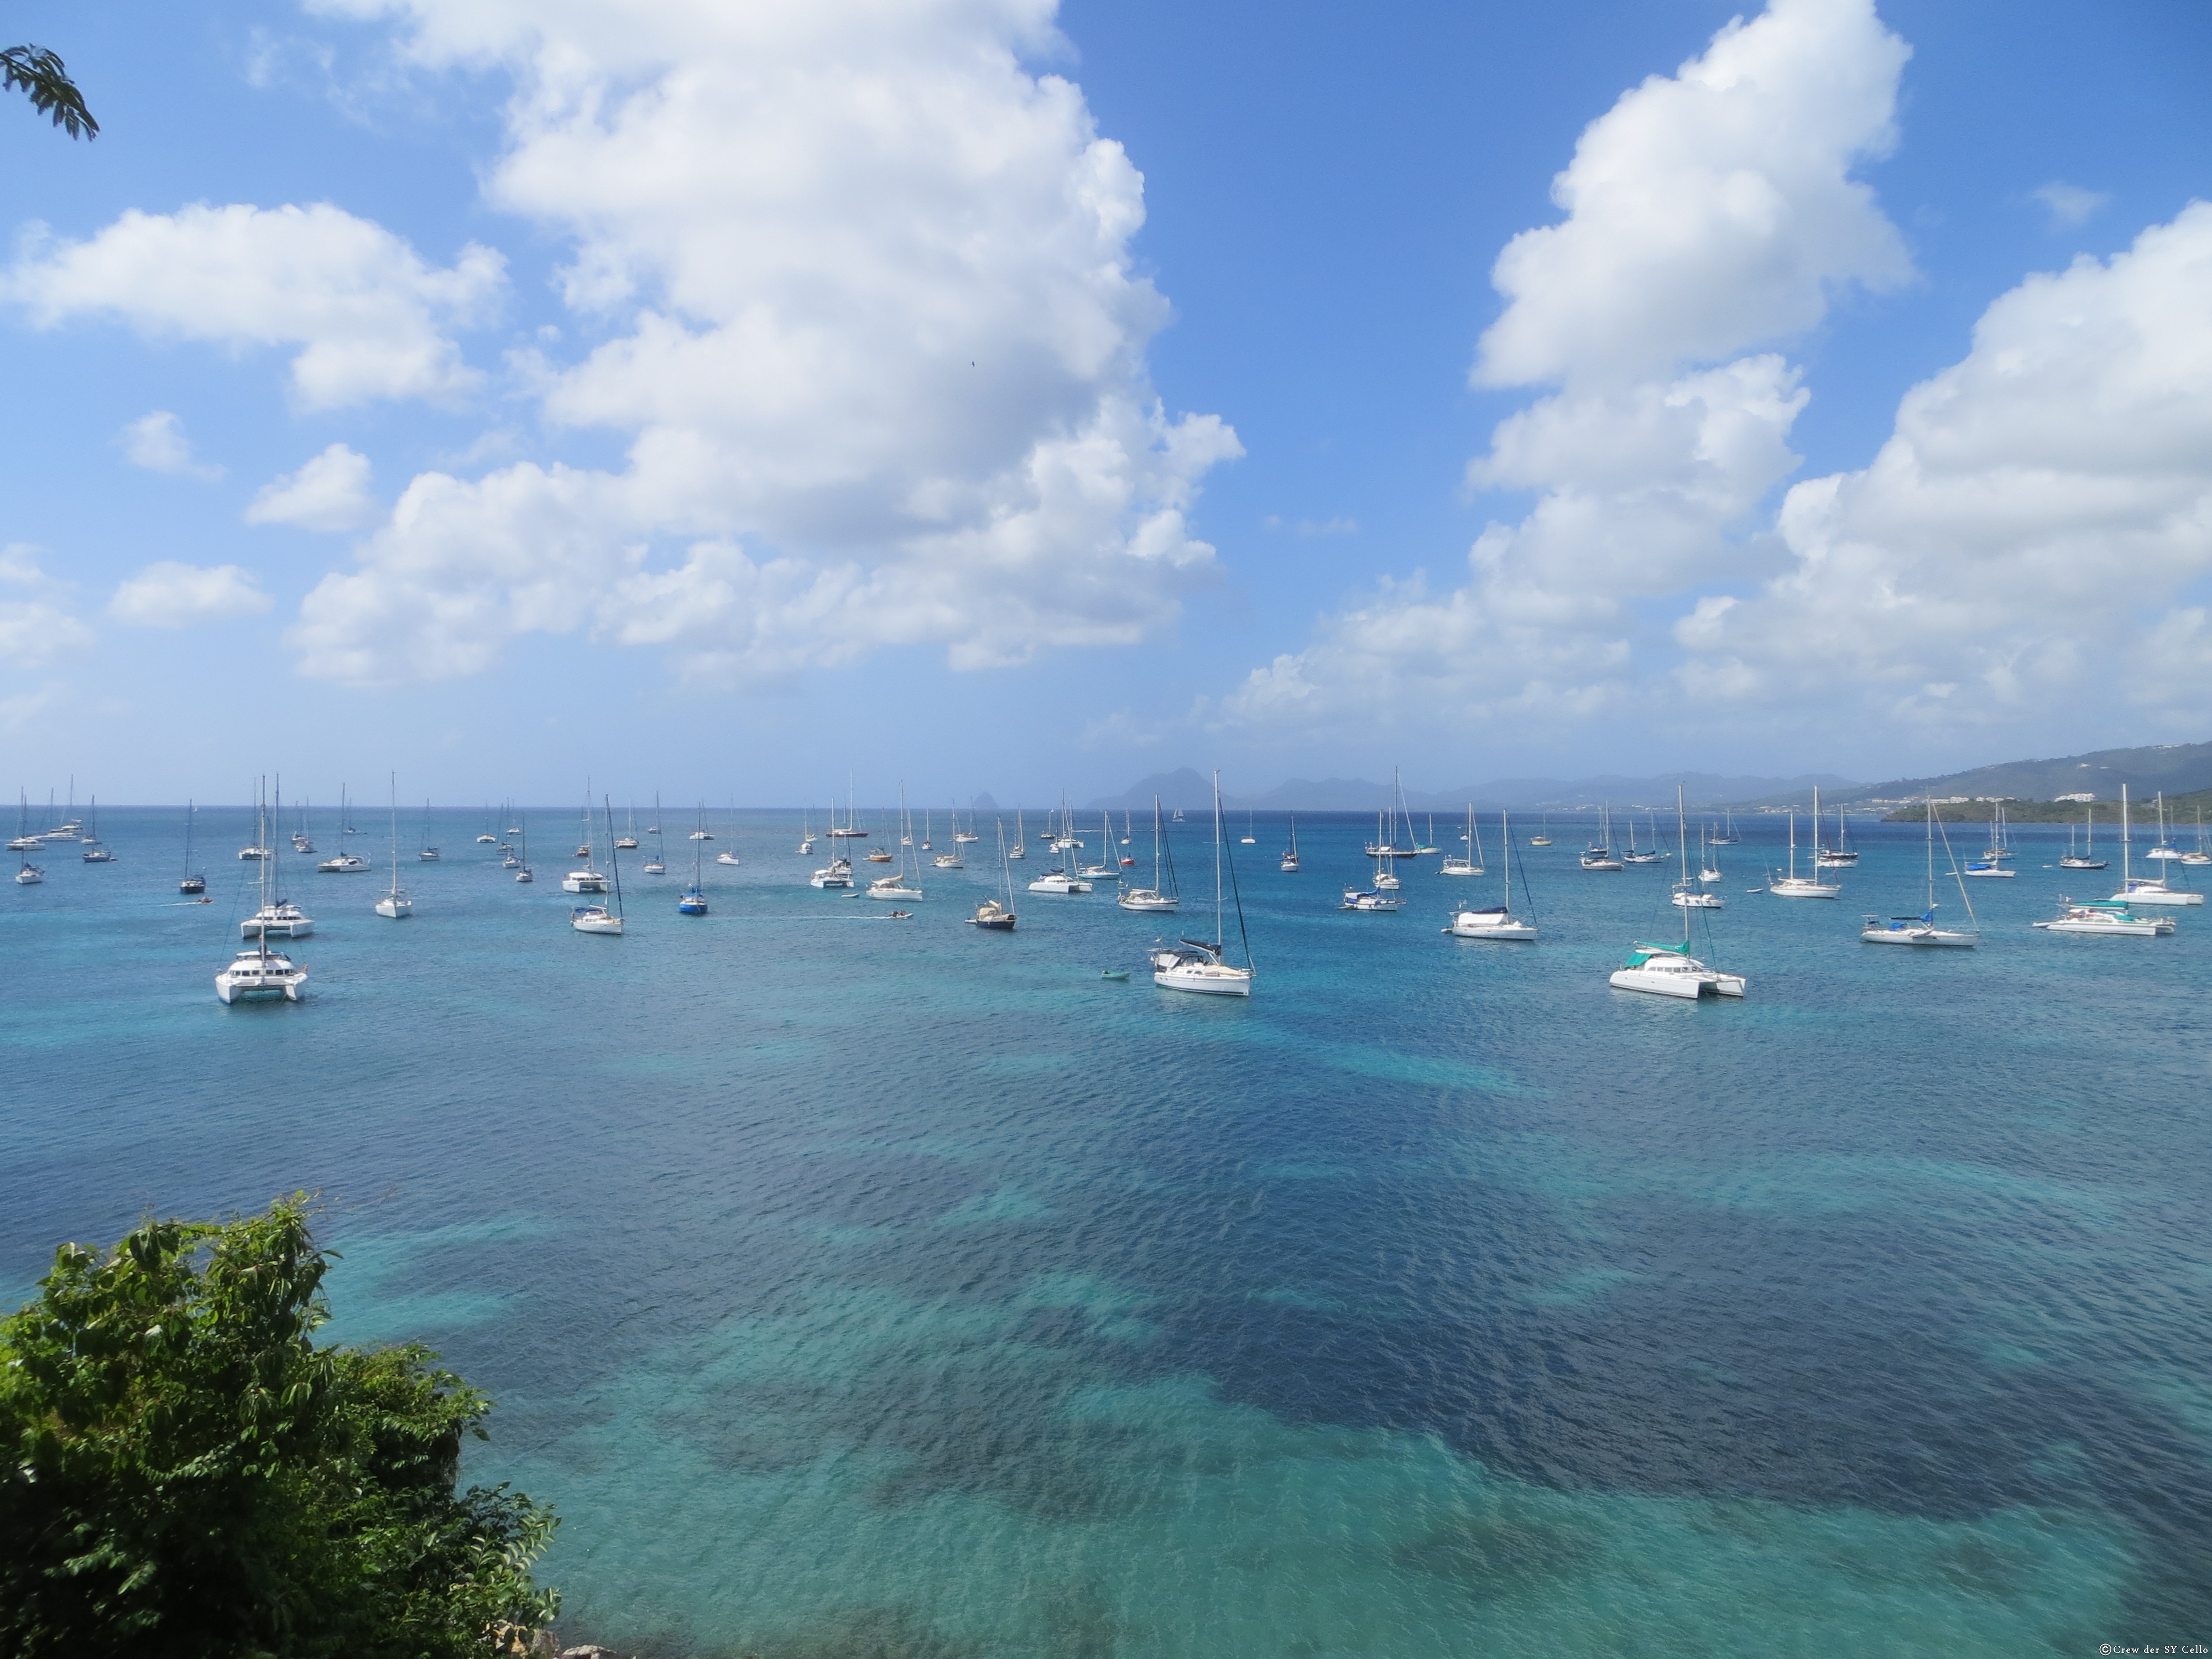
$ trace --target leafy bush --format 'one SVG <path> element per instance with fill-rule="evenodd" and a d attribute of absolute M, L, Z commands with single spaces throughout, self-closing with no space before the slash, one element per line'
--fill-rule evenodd
<path fill-rule="evenodd" d="M 106 1255 L 64 1245 L 37 1300 L 0 1323 L 0 1650 L 23 1659 L 153 1654 L 184 1658 L 437 1659 L 518 1650 L 556 1613 L 558 1594 L 535 1587 L 529 1571 L 557 1524 L 551 1513 L 505 1487 L 456 1492 L 462 1435 L 477 1435 L 491 1403 L 417 1345 L 365 1351 L 315 1345 L 312 1334 L 329 1316 L 319 1286 L 331 1256 L 315 1245 L 303 1195 L 257 1215 L 209 1223 L 148 1221 Z"/>

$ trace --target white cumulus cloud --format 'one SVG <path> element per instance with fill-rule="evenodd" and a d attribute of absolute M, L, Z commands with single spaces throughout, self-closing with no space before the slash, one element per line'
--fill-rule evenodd
<path fill-rule="evenodd" d="M 1753 21 L 1731 22 L 1673 77 L 1649 78 L 1588 127 L 1553 191 L 1567 218 L 1513 238 L 1492 272 L 1506 306 L 1480 343 L 1477 383 L 1559 386 L 1502 422 L 1467 474 L 1472 486 L 1532 491 L 1536 505 L 1518 524 L 1492 523 L 1471 550 L 1465 583 L 1437 590 L 1425 577 L 1383 583 L 1369 599 L 1327 618 L 1305 649 L 1279 655 L 1203 710 L 1208 718 L 1279 735 L 1363 729 L 1380 711 L 1449 722 L 1510 714 L 1522 732 L 1619 708 L 1638 676 L 1635 606 L 1698 581 L 1759 574 L 1772 557 L 1754 522 L 1762 501 L 1799 465 L 1788 435 L 1808 399 L 1798 370 L 1778 354 L 1733 355 L 1812 325 L 1841 286 L 1892 287 L 1911 275 L 1900 240 L 1853 168 L 1891 148 L 1897 80 L 1909 53 L 1863 0 L 1778 0 Z"/>
<path fill-rule="evenodd" d="M 2033 276 L 1992 303 L 1977 325 L 1970 354 L 1904 396 L 1893 435 L 1867 469 L 1797 483 L 1779 514 L 1788 568 L 1741 604 L 1705 603 L 1676 629 L 1696 658 L 1684 673 L 1703 693 L 1757 702 L 1821 692 L 1832 707 L 1916 722 L 2001 724 L 2049 717 L 2118 684 L 2133 703 L 2177 729 L 2198 729 L 2212 686 L 2212 644 L 2203 605 L 2187 603 L 2191 586 L 2212 575 L 2212 204 L 2197 203 L 2107 261 L 2084 256 L 2063 272 Z"/>
<path fill-rule="evenodd" d="M 107 605 L 110 616 L 131 626 L 177 628 L 264 612 L 271 608 L 271 599 L 257 587 L 251 574 L 234 563 L 204 568 L 173 560 L 153 562 L 121 583 Z"/>
<path fill-rule="evenodd" d="M 282 524 L 314 531 L 337 532 L 360 527 L 375 515 L 376 506 L 368 491 L 373 470 L 368 458 L 340 442 L 333 443 L 293 473 L 278 477 L 258 491 L 243 515 L 249 524 Z"/>
<path fill-rule="evenodd" d="M 1214 416 L 1169 417 L 1149 389 L 1144 356 L 1168 308 L 1128 256 L 1144 213 L 1141 179 L 1118 143 L 1099 135 L 1079 88 L 1027 61 L 1056 46 L 1050 0 L 830 0 L 801 8 L 759 0 L 557 0 L 526 9 L 465 0 L 325 0 L 325 9 L 396 21 L 420 64 L 500 70 L 513 79 L 506 151 L 487 174 L 489 200 L 566 240 L 563 298 L 599 345 L 577 360 L 519 359 L 550 424 L 617 433 L 629 447 L 621 471 L 579 471 L 528 459 L 472 479 L 426 472 L 406 488 L 388 524 L 310 596 L 295 636 L 308 672 L 356 680 L 433 678 L 480 671 L 519 633 L 568 630 L 670 651 L 688 671 L 723 678 L 848 661 L 886 643 L 934 643 L 961 667 L 1018 662 L 1053 647 L 1133 641 L 1167 621 L 1214 561 L 1185 518 L 1206 470 L 1241 449 Z"/>
<path fill-rule="evenodd" d="M 126 456 L 135 465 L 165 474 L 193 477 L 212 481 L 224 476 L 222 466 L 198 463 L 179 418 L 172 411 L 155 410 L 126 425 L 118 437 Z"/>
<path fill-rule="evenodd" d="M 148 336 L 246 346 L 299 347 L 290 366 L 295 396 L 304 408 L 325 410 L 381 398 L 453 399 L 478 384 L 449 331 L 488 316 L 506 289 L 502 256 L 471 243 L 452 268 L 432 266 L 392 232 L 326 203 L 265 210 L 246 204 L 188 206 L 170 216 L 132 210 L 85 241 L 29 240 L 5 279 L 4 290 L 45 327 L 87 318 L 115 318 Z"/>
<path fill-rule="evenodd" d="M 0 547 L 0 662 L 21 668 L 37 667 L 89 645 L 94 637 L 91 630 L 68 611 L 64 601 L 66 585 L 47 574 L 39 563 L 39 550 L 22 543 Z"/>
<path fill-rule="evenodd" d="M 2047 210 L 2053 229 L 2075 228 L 2084 223 L 2111 200 L 2108 193 L 2094 191 L 2062 181 L 2051 181 L 2031 193 Z"/>

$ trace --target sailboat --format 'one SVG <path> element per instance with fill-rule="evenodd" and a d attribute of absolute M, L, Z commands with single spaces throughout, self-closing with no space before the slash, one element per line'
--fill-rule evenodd
<path fill-rule="evenodd" d="M 617 850 L 635 850 L 639 846 L 635 819 L 634 804 L 629 808 L 624 835 L 614 840 L 613 846 Z M 658 802 L 656 802 L 656 817 L 658 815 Z"/>
<path fill-rule="evenodd" d="M 592 838 L 587 798 L 583 820 L 583 839 L 576 853 L 579 866 L 564 875 L 562 884 L 564 891 L 573 894 L 607 893 L 610 890 L 609 877 L 592 867 Z M 597 907 L 580 907 L 575 914 L 581 915 L 585 908 L 600 908 Z M 587 929 L 585 931 L 610 931 L 604 929 Z"/>
<path fill-rule="evenodd" d="M 1553 843 L 1553 840 L 1548 835 L 1548 814 L 1542 814 L 1540 818 L 1540 833 L 1530 838 L 1528 844 L 1533 847 L 1551 847 Z"/>
<path fill-rule="evenodd" d="M 2146 860 L 2163 862 L 2181 860 L 2185 854 L 2168 840 L 2163 804 L 2163 793 L 2160 790 L 2154 798 L 2159 825 L 2158 842 L 2146 851 Z"/>
<path fill-rule="evenodd" d="M 1610 846 L 1610 805 L 1601 809 L 1601 826 L 1598 839 L 1586 848 L 1580 856 L 1580 867 L 1586 871 L 1601 872 L 1621 872 L 1625 866 L 1622 860 L 1613 857 Z"/>
<path fill-rule="evenodd" d="M 2172 887 L 2166 878 L 2135 878 L 2131 875 L 2130 809 L 2128 787 L 2122 785 L 2122 835 L 2124 879 L 2122 891 L 2112 896 L 2112 902 L 2169 906 L 2199 906 L 2205 901 L 2203 893 Z"/>
<path fill-rule="evenodd" d="M 510 832 L 517 836 L 516 853 L 514 861 L 518 866 L 514 879 L 520 884 L 534 884 L 534 873 L 527 860 L 526 842 L 526 818 L 518 813 L 519 821 Z"/>
<path fill-rule="evenodd" d="M 89 809 L 90 833 L 82 838 L 82 844 L 85 849 L 81 854 L 82 861 L 88 863 L 103 863 L 114 861 L 113 855 L 100 841 L 97 828 L 96 797 L 93 797 Z"/>
<path fill-rule="evenodd" d="M 717 864 L 732 866 L 740 866 L 741 859 L 733 849 L 736 827 L 736 815 L 733 798 L 730 803 L 727 827 L 732 843 L 732 848 L 718 853 L 716 860 Z"/>
<path fill-rule="evenodd" d="M 1652 824 L 1652 846 L 1649 850 L 1639 851 L 1635 845 L 1632 808 L 1629 815 L 1630 827 L 1630 847 L 1621 856 L 1623 864 L 1640 866 L 1659 863 L 1664 857 L 1663 850 L 1659 846 L 1656 831 L 1656 822 L 1649 812 L 1646 817 Z"/>
<path fill-rule="evenodd" d="M 2094 858 L 2094 803 L 2085 805 L 2084 835 L 2081 852 L 2075 852 L 2075 826 L 2069 824 L 2069 842 L 2068 854 L 2057 861 L 2061 869 L 2101 870 L 2108 867 L 2109 862 Z"/>
<path fill-rule="evenodd" d="M 2002 868 L 2002 862 L 2013 857 L 2008 837 L 2002 802 L 1992 803 L 1991 841 L 1979 859 L 1969 862 L 1965 870 L 1966 875 L 1984 877 L 2010 877 L 2017 873 Z"/>
<path fill-rule="evenodd" d="M 914 854 L 916 866 L 910 876 L 902 861 L 900 867 L 891 873 L 870 882 L 866 894 L 869 899 L 891 901 L 920 900 L 925 896 L 919 879 L 918 854 Z M 902 783 L 900 787 L 899 821 L 902 860 L 913 850 L 912 828 Z"/>
<path fill-rule="evenodd" d="M 1019 860 L 1026 858 L 1025 833 L 1023 810 L 1018 805 L 1016 837 L 1006 855 L 1011 860 Z"/>
<path fill-rule="evenodd" d="M 659 820 L 661 816 L 660 797 L 656 793 L 653 823 L 648 826 L 647 832 L 656 841 L 653 854 L 641 865 L 641 873 L 656 876 L 666 873 L 664 839 Z"/>
<path fill-rule="evenodd" d="M 1613 988 L 1691 1000 L 1720 996 L 1743 998 L 1747 989 L 1745 977 L 1717 970 L 1690 954 L 1690 916 L 1686 908 L 1683 913 L 1683 938 L 1680 945 L 1635 942 L 1621 968 L 1612 974 L 1608 981 Z M 1688 886 L 1686 821 L 1681 789 L 1678 785 L 1678 844 L 1680 854 L 1680 886 Z"/>
<path fill-rule="evenodd" d="M 341 796 L 341 835 L 352 836 L 362 833 L 350 822 L 349 807 L 345 786 L 342 783 Z"/>
<path fill-rule="evenodd" d="M 240 922 L 241 939 L 264 939 L 271 936 L 298 938 L 311 936 L 315 924 L 297 904 L 281 897 L 281 870 L 275 867 L 278 861 L 273 859 L 264 860 L 264 900 L 253 915 Z M 281 823 L 281 781 L 273 811 L 257 828 L 263 840 L 270 823 Z"/>
<path fill-rule="evenodd" d="M 1534 941 L 1537 937 L 1537 927 L 1533 919 L 1533 899 L 1528 919 L 1516 919 L 1510 915 L 1510 890 L 1512 863 L 1508 815 L 1501 809 L 1500 820 L 1502 855 L 1504 860 L 1500 903 L 1491 907 L 1468 906 L 1456 909 L 1444 932 L 1459 938 L 1515 942 Z M 1528 895 L 1524 865 L 1522 871 L 1524 896 Z M 1470 806 L 1470 836 L 1474 835 Z"/>
<path fill-rule="evenodd" d="M 31 863 L 27 854 L 43 845 L 43 838 L 27 833 L 27 795 L 19 791 L 19 835 L 9 844 L 10 850 L 18 850 L 20 857 L 20 867 L 15 879 L 18 884 L 27 886 L 42 883 L 45 876 L 42 868 Z M 190 819 L 188 808 L 187 851 L 186 867 L 190 871 Z M 198 888 L 185 887 L 180 890 L 204 891 L 204 883 L 202 879 Z M 196 879 L 188 874 L 187 881 Z"/>
<path fill-rule="evenodd" d="M 1240 968 L 1225 962 L 1224 872 L 1233 890 L 1233 868 L 1223 830 L 1218 769 L 1213 775 L 1215 865 L 1216 868 L 1216 939 L 1211 942 L 1182 939 L 1175 947 L 1156 947 L 1149 955 L 1157 987 L 1206 994 L 1249 997 L 1255 972 L 1238 894 L 1236 903 L 1245 965 Z"/>
<path fill-rule="evenodd" d="M 237 1002 L 278 1000 L 298 1000 L 308 972 L 293 962 L 288 955 L 270 950 L 265 933 L 258 936 L 255 949 L 240 952 L 214 975 L 217 997 L 228 1006 Z M 275 860 L 264 859 L 260 873 L 261 908 L 265 911 L 275 908 Z M 257 845 L 266 842 L 267 802 L 262 799 L 257 815 Z"/>
<path fill-rule="evenodd" d="M 308 805 L 304 798 L 300 809 L 299 827 L 291 837 L 295 852 L 312 856 L 317 850 L 308 833 L 307 825 Z"/>
<path fill-rule="evenodd" d="M 1017 918 L 1013 909 L 1011 873 L 1001 819 L 998 830 L 999 849 L 1000 853 L 1005 896 L 1003 902 L 996 897 L 987 898 L 979 903 L 969 923 L 986 931 L 1012 932 L 1015 928 Z M 958 843 L 960 837 L 957 831 L 954 841 Z M 972 841 L 976 838 L 971 835 L 968 838 Z"/>
<path fill-rule="evenodd" d="M 1699 881 L 1705 884 L 1717 884 L 1724 878 L 1717 857 L 1711 849 L 1716 843 L 1710 836 L 1710 824 L 1708 820 L 1701 828 L 1701 852 Z"/>
<path fill-rule="evenodd" d="M 1838 815 L 1838 840 L 1833 847 L 1819 845 L 1819 823 L 1816 812 L 1814 825 L 1816 867 L 1832 867 L 1855 866 L 1858 862 L 1859 854 L 1848 846 L 1846 810 L 1839 806 Z"/>
<path fill-rule="evenodd" d="M 1120 881 L 1121 865 L 1113 852 L 1114 841 L 1109 812 L 1102 811 L 1102 853 L 1095 863 L 1086 865 L 1079 862 L 1077 874 L 1083 878 L 1094 881 Z"/>
<path fill-rule="evenodd" d="M 1472 804 L 1467 805 L 1467 824 L 1462 838 L 1464 851 L 1444 856 L 1438 873 L 1449 877 L 1471 878 L 1485 873 Z"/>
<path fill-rule="evenodd" d="M 391 804 L 391 885 L 386 894 L 380 897 L 374 906 L 375 914 L 392 919 L 405 919 L 412 915 L 411 897 L 398 884 L 397 874 L 396 773 L 392 781 Z"/>
<path fill-rule="evenodd" d="M 1247 834 L 1241 838 L 1240 844 L 1256 845 L 1256 838 L 1252 810 L 1248 808 L 1248 821 Z M 1110 828 L 1107 833 L 1110 836 Z"/>
<path fill-rule="evenodd" d="M 188 799 L 185 844 L 184 866 L 179 886 L 179 892 L 190 896 L 204 895 L 206 887 L 205 875 L 195 870 L 192 848 L 196 811 L 193 803 Z"/>
<path fill-rule="evenodd" d="M 1297 839 L 1295 813 L 1290 813 L 1289 830 L 1289 843 L 1280 859 L 1279 868 L 1283 872 L 1296 873 L 1301 870 L 1301 860 Z M 1125 858 L 1124 864 L 1131 861 Z"/>
<path fill-rule="evenodd" d="M 1160 799 L 1155 794 L 1153 807 L 1154 870 L 1150 887 L 1125 887 L 1117 894 L 1117 904 L 1127 910 L 1151 913 L 1170 913 L 1177 910 L 1179 901 L 1170 848 L 1163 827 Z"/>
<path fill-rule="evenodd" d="M 1738 844 L 1741 839 L 1734 830 L 1732 811 L 1724 811 L 1724 825 L 1723 833 L 1710 837 L 1708 844 L 1713 846 Z"/>
<path fill-rule="evenodd" d="M 621 936 L 624 926 L 619 884 L 619 854 L 611 846 L 615 837 L 611 817 L 611 797 L 603 797 L 610 844 L 610 872 L 612 878 L 613 908 L 596 903 L 573 907 L 571 926 L 577 932 Z M 568 888 L 572 891 L 596 890 L 607 891 L 606 878 L 600 877 L 601 886 L 595 890 Z"/>
<path fill-rule="evenodd" d="M 1817 873 L 1801 878 L 1796 874 L 1796 814 L 1793 810 L 1790 816 L 1789 860 L 1787 874 L 1771 874 L 1767 890 L 1777 896 L 1793 898 L 1835 899 L 1840 893 L 1839 884 L 1821 882 Z M 1819 820 L 1819 791 L 1817 784 L 1814 791 L 1813 820 L 1817 829 Z"/>
<path fill-rule="evenodd" d="M 703 839 L 696 835 L 692 837 L 694 847 L 695 864 L 694 880 L 680 896 L 678 908 L 679 915 L 702 916 L 708 915 L 708 907 L 702 886 Z M 697 812 L 700 827 L 703 829 L 703 803 Z"/>
<path fill-rule="evenodd" d="M 796 850 L 799 856 L 811 855 L 817 838 L 811 826 L 811 809 L 808 809 L 803 818 L 803 827 L 802 842 Z"/>
<path fill-rule="evenodd" d="M 848 771 L 848 803 L 847 823 L 842 827 L 836 823 L 833 799 L 830 810 L 830 824 L 826 835 L 832 839 L 866 838 L 870 832 L 858 824 L 852 776 Z"/>
<path fill-rule="evenodd" d="M 977 842 L 981 838 L 974 830 L 974 801 L 972 798 L 968 829 L 960 829 L 957 805 L 953 811 L 954 832 L 952 838 L 956 848 Z M 1003 848 L 1003 830 L 1001 825 L 1000 842 Z"/>
<path fill-rule="evenodd" d="M 1394 827 L 1386 829 L 1382 815 L 1378 813 L 1377 839 L 1369 851 L 1376 861 L 1376 872 L 1373 881 L 1373 890 L 1379 894 L 1395 891 L 1402 888 L 1402 880 L 1395 872 L 1395 863 L 1397 854 L 1395 845 Z"/>
<path fill-rule="evenodd" d="M 2190 866 L 2212 866 L 2212 848 L 2208 848 L 2203 810 L 2201 805 L 2197 808 L 2197 843 L 2193 849 L 2183 854 L 2181 862 Z"/>
<path fill-rule="evenodd" d="M 440 848 L 431 842 L 432 824 L 431 803 L 426 798 L 422 842 L 417 860 L 426 862 L 441 861 Z"/>
<path fill-rule="evenodd" d="M 1861 937 L 1863 941 L 1922 947 L 1973 948 L 1979 940 L 1978 922 L 1955 857 L 1951 857 L 1952 872 L 1970 922 L 1977 924 L 1967 929 L 1946 929 L 1936 927 L 1933 854 L 1936 823 L 1932 801 L 1926 801 L 1924 815 L 1925 875 L 1925 908 L 1919 916 L 1897 916 L 1886 920 L 1875 915 L 1866 915 Z M 1947 830 L 1944 836 L 1948 857 L 1950 853 Z"/>

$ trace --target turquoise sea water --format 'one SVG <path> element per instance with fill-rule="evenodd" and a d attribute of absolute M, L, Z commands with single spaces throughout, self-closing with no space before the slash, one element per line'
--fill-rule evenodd
<path fill-rule="evenodd" d="M 478 814 L 441 815 L 445 863 L 404 867 L 419 912 L 398 925 L 368 913 L 382 878 L 317 876 L 287 850 L 286 883 L 317 918 L 306 1004 L 226 1010 L 210 984 L 252 903 L 243 814 L 202 813 L 214 904 L 176 906 L 181 813 L 102 810 L 114 866 L 46 853 L 47 883 L 0 899 L 7 1109 L 0 1117 L 0 1282 L 21 1297 L 61 1240 L 110 1241 L 143 1210 L 203 1215 L 304 1186 L 327 1194 L 338 1337 L 428 1339 L 501 1402 L 471 1478 L 514 1480 L 567 1517 L 546 1574 L 568 1591 L 571 1636 L 782 1656 L 1274 1656 L 2069 1654 L 2212 1638 L 2212 1244 L 2206 1237 L 2212 908 L 2182 911 L 2172 939 L 2077 940 L 2030 931 L 2058 891 L 2107 892 L 2054 869 L 2049 831 L 2025 830 L 2017 880 L 1974 884 L 1984 946 L 1931 954 L 1860 945 L 1858 915 L 1918 908 L 1921 842 L 1908 828 L 1871 827 L 1838 903 L 1754 896 L 1783 826 L 1761 819 L 1727 850 L 1714 957 L 1751 981 L 1745 1004 L 1680 1004 L 1607 988 L 1625 943 L 1673 932 L 1667 870 L 1580 873 L 1574 824 L 1527 860 L 1543 942 L 1486 945 L 1441 935 L 1446 902 L 1497 885 L 1409 873 L 1401 915 L 1337 913 L 1367 822 L 1301 822 L 1306 872 L 1279 874 L 1279 820 L 1237 853 L 1261 981 L 1249 1005 L 1156 991 L 1140 957 L 1162 922 L 1018 890 L 1012 937 L 962 925 L 995 872 L 929 872 L 913 920 L 805 887 L 793 814 L 740 814 L 738 869 L 708 865 L 709 918 L 676 915 L 677 876 L 627 876 L 630 935 L 592 939 L 566 927 L 561 814 L 533 814 L 538 882 L 517 887 L 471 840 Z M 1206 879 L 1203 826 L 1177 839 L 1187 890 Z"/>

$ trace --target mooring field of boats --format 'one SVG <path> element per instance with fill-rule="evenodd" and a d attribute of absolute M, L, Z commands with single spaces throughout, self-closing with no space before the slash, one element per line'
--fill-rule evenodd
<path fill-rule="evenodd" d="M 1468 804 L 1463 814 L 1413 813 L 1395 798 L 1367 813 L 1251 811 L 1211 803 L 1130 809 L 892 805 L 770 809 L 595 799 L 570 807 L 401 805 L 395 781 L 380 811 L 343 793 L 336 809 L 289 802 L 264 781 L 252 805 L 59 809 L 36 822 L 25 793 L 15 839 L 17 914 L 117 921 L 136 911 L 164 943 L 204 937 L 218 998 L 226 1004 L 319 999 L 390 959 L 365 942 L 389 932 L 410 963 L 439 954 L 441 933 L 495 926 L 534 949 L 636 951 L 703 927 L 785 930 L 866 922 L 963 938 L 969 951 L 1042 948 L 1039 970 L 1212 996 L 1307 995 L 1301 971 L 1356 934 L 1365 951 L 1464 953 L 1473 976 L 1529 981 L 1522 955 L 1572 957 L 1601 988 L 1704 1002 L 1772 990 L 1805 951 L 1881 945 L 1962 958 L 1954 973 L 2085 939 L 2172 941 L 2198 913 L 2211 853 L 2149 802 L 2149 827 L 2124 799 L 2083 823 L 2008 828 L 1997 805 L 1989 823 L 1898 823 L 1839 810 L 1691 811 L 1680 802 L 1520 815 Z"/>

